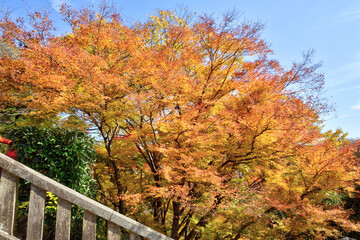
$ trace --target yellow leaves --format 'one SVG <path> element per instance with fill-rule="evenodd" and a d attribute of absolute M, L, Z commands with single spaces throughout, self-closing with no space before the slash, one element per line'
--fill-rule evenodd
<path fill-rule="evenodd" d="M 21 202 L 21 204 L 17 206 L 19 207 L 17 208 L 24 209 L 28 208 L 29 204 L 29 202 Z"/>
<path fill-rule="evenodd" d="M 171 39 L 170 36 L 172 33 L 171 31 L 178 28 L 185 28 L 187 27 L 187 23 L 185 19 L 183 18 L 178 17 L 174 11 L 170 11 L 158 10 L 157 15 L 149 16 L 150 20 L 147 24 L 149 26 L 150 30 L 151 37 L 150 41 L 151 41 L 153 45 L 166 45 L 169 41 Z M 175 43 L 175 48 L 177 47 Z"/>
<path fill-rule="evenodd" d="M 324 139 L 325 139 L 332 142 L 338 147 L 340 147 L 349 143 L 349 142 L 346 138 L 346 137 L 348 134 L 343 132 L 341 129 L 338 129 L 334 132 L 330 130 L 324 133 L 323 135 Z"/>
<path fill-rule="evenodd" d="M 162 229 L 168 228 L 176 216 L 191 230 L 207 233 L 214 239 L 233 238 L 241 231 L 251 226 L 256 233 L 248 239 L 267 238 L 266 232 L 282 237 L 293 229 L 300 232 L 307 227 L 318 226 L 325 229 L 326 218 L 332 216 L 339 218 L 342 212 L 325 212 L 321 200 L 329 190 L 350 189 L 349 182 L 355 179 L 358 171 L 351 154 L 355 148 L 349 145 L 341 131 L 320 133 L 318 110 L 286 87 L 296 70 L 284 71 L 276 61 L 267 60 L 268 49 L 258 35 L 261 25 L 244 23 L 235 27 L 232 16 L 227 15 L 220 24 L 207 15 L 190 22 L 187 17 L 180 17 L 174 12 L 160 11 L 147 22 L 133 28 L 125 25 L 117 18 L 106 17 L 88 10 L 80 12 L 63 9 L 62 13 L 73 26 L 72 32 L 62 37 L 51 37 L 43 44 L 32 42 L 31 48 L 21 50 L 21 58 L 17 60 L 1 59 L 0 73 L 1 89 L 8 93 L 3 99 L 10 102 L 12 98 L 29 101 L 26 105 L 45 112 L 69 112 L 75 116 L 58 122 L 70 126 L 95 128 L 103 144 L 97 148 L 98 161 L 94 170 L 100 184 L 103 201 L 121 211 L 136 215 L 148 222 L 152 214 Z M 172 203 L 180 204 L 181 213 L 177 213 Z M 202 219 L 206 219 L 202 226 L 194 227 Z M 15 92 L 19 88 L 24 96 L 20 96 Z M 322 218 L 314 219 L 315 214 Z"/>
<path fill-rule="evenodd" d="M 346 177 L 352 174 L 345 167 L 344 162 L 351 161 L 352 155 L 351 146 L 347 145 L 347 141 L 331 138 L 326 135 L 324 139 L 319 139 L 306 144 L 300 144 L 292 155 L 281 159 L 273 166 L 273 170 L 266 167 L 264 188 L 269 204 L 278 210 L 285 211 L 288 217 L 281 221 L 276 220 L 276 229 L 287 232 L 286 228 L 296 232 L 302 232 L 304 228 L 312 229 L 313 235 L 317 235 L 322 239 L 324 233 L 335 236 L 339 233 L 337 229 L 329 226 L 329 220 L 336 222 L 340 225 L 349 227 L 349 229 L 354 229 L 350 221 L 346 220 L 348 212 L 341 209 L 342 203 L 340 196 L 351 189 L 346 190 L 349 186 L 349 179 Z M 278 228 L 282 223 L 284 228 Z M 302 219 L 296 221 L 291 219 Z M 333 193 L 337 193 L 334 198 Z"/>
<path fill-rule="evenodd" d="M 56 210 L 57 208 L 57 203 L 58 197 L 52 193 L 48 191 L 46 193 L 47 201 L 46 203 L 45 210 L 47 210 L 51 209 Z"/>
<path fill-rule="evenodd" d="M 49 201 L 55 203 L 53 204 L 57 204 L 57 201 L 58 197 L 52 193 L 48 191 L 47 190 L 46 195 L 49 199 Z"/>

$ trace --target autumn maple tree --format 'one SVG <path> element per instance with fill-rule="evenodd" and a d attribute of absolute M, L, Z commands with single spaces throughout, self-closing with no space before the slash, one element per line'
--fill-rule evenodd
<path fill-rule="evenodd" d="M 130 216 L 176 239 L 263 239 L 270 236 L 281 238 L 301 239 L 306 234 L 318 237 L 340 234 L 339 228 L 355 229 L 356 225 L 347 220 L 348 213 L 338 205 L 326 205 L 325 201 L 329 196 L 349 191 L 357 173 L 353 145 L 346 141 L 340 131 L 322 134 L 319 116 L 327 107 L 319 96 L 324 79 L 317 71 L 318 65 L 311 63 L 311 52 L 305 53 L 303 61 L 296 63 L 289 69 L 285 69 L 276 61 L 270 59 L 271 51 L 259 35 L 263 25 L 247 21 L 239 22 L 234 12 L 225 14 L 220 22 L 209 16 L 191 16 L 168 11 L 159 11 L 146 22 L 129 26 L 123 23 L 119 15 L 103 4 L 97 12 L 90 9 L 76 10 L 64 5 L 61 11 L 64 21 L 70 24 L 71 32 L 61 36 L 54 34 L 53 26 L 47 15 L 36 13 L 31 16 L 32 28 L 28 30 L 19 23 L 4 18 L 0 23 L 2 39 L 10 44 L 21 42 L 20 57 L 16 59 L 1 57 L 1 82 L 6 80 L 1 97 L 7 96 L 23 103 L 38 115 L 57 114 L 76 117 L 99 135 L 102 141 L 98 148 L 99 157 L 94 171 L 98 178 L 100 199 L 119 212 Z M 14 84 L 23 94 L 6 89 L 7 84 Z"/>

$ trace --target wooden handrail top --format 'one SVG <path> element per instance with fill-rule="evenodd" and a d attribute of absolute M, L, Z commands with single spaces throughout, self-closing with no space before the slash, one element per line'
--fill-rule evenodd
<path fill-rule="evenodd" d="M 58 197 L 83 208 L 83 209 L 103 218 L 139 235 L 152 240 L 170 240 L 172 239 L 138 222 L 115 211 L 67 187 L 44 175 L 5 155 L 0 153 L 0 167 L 14 175 L 24 179 L 44 190 L 49 191 L 57 195 Z"/>

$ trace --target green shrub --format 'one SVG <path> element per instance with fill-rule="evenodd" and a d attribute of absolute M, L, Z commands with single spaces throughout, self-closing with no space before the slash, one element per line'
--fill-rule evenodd
<path fill-rule="evenodd" d="M 91 171 L 91 164 L 93 164 L 95 159 L 95 152 L 93 146 L 93 139 L 84 132 L 74 129 L 52 128 L 24 127 L 13 129 L 7 133 L 9 139 L 13 140 L 12 147 L 17 151 L 17 160 L 23 163 L 29 167 L 44 174 L 53 179 L 79 192 L 90 197 L 95 193 L 95 181 L 92 176 Z"/>
<path fill-rule="evenodd" d="M 7 138 L 13 140 L 11 147 L 17 151 L 17 160 L 23 163 L 29 167 L 89 197 L 95 197 L 97 188 L 96 183 L 92 176 L 91 170 L 91 166 L 95 161 L 95 151 L 93 147 L 94 140 L 84 132 L 76 129 L 29 127 L 21 127 L 7 131 Z M 44 229 L 45 233 L 44 240 L 54 239 L 55 227 L 56 205 L 57 197 L 49 192 L 47 192 L 47 198 L 45 212 L 45 224 Z M 17 232 L 21 232 L 21 226 L 23 222 L 26 222 L 29 193 L 30 187 L 29 183 L 25 181 L 21 181 L 19 190 L 18 213 L 18 224 L 20 227 Z M 76 206 L 72 206 L 72 220 L 71 235 L 72 239 L 81 239 L 82 217 L 82 209 Z"/>

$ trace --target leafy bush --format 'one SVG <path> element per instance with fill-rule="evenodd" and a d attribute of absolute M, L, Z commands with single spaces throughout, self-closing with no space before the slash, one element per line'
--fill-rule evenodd
<path fill-rule="evenodd" d="M 91 164 L 93 164 L 95 159 L 95 152 L 93 146 L 94 140 L 84 132 L 76 129 L 50 128 L 30 127 L 19 127 L 21 128 L 12 129 L 7 132 L 7 137 L 13 141 L 11 147 L 17 151 L 17 160 L 59 182 L 89 197 L 94 197 L 96 193 L 96 182 L 93 178 L 91 172 Z M 48 191 L 45 212 L 45 232 L 44 239 L 54 239 L 56 206 L 57 197 Z M 22 222 L 26 222 L 27 216 L 28 194 L 30 186 L 27 182 L 21 182 L 19 192 L 18 225 L 20 226 Z M 72 223 L 71 234 L 73 239 L 81 239 L 81 228 L 82 210 L 75 206 L 72 209 Z M 21 234 L 21 228 L 18 228 L 18 234 Z"/>
<path fill-rule="evenodd" d="M 88 196 L 92 196 L 95 192 L 95 181 L 92 177 L 90 170 L 91 164 L 94 162 L 95 152 L 93 148 L 93 139 L 84 132 L 74 129 L 50 128 L 26 127 L 22 127 L 13 129 L 8 132 L 8 138 L 14 141 L 12 147 L 16 150 L 18 160 L 35 170 L 40 172 L 57 181 L 79 192 Z"/>

